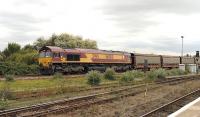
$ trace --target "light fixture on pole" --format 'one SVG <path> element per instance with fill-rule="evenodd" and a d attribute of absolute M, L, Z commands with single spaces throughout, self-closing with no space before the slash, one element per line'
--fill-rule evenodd
<path fill-rule="evenodd" d="M 183 57 L 183 40 L 184 36 L 181 36 L 182 40 L 182 48 L 181 53 L 181 57 Z"/>

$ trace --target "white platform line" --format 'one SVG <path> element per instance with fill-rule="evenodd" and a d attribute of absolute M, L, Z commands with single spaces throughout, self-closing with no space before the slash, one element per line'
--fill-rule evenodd
<path fill-rule="evenodd" d="M 190 108 L 190 107 L 199 101 L 200 101 L 200 97 L 195 100 L 186 105 L 177 111 L 169 115 L 168 117 L 176 117 L 176 116 Z"/>

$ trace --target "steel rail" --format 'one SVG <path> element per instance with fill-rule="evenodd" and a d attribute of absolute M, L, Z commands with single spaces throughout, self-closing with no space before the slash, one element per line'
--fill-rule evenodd
<path fill-rule="evenodd" d="M 200 92 L 200 89 L 198 89 L 189 93 L 174 100 L 168 103 L 163 105 L 163 106 L 157 108 L 139 117 L 148 117 L 152 115 L 161 110 L 162 110 L 168 106 L 169 106 L 177 102 L 182 100 L 187 97 Z"/>

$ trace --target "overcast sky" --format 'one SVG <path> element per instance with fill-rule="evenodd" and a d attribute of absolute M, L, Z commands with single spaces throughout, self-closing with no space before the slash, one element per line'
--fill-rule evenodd
<path fill-rule="evenodd" d="M 84 38 L 88 38 L 96 40 L 100 49 L 119 50 L 145 53 L 166 54 L 180 55 L 181 47 L 181 35 L 184 35 L 184 53 L 190 53 L 200 49 L 200 0 L 0 0 L 0 50 L 3 50 L 6 46 L 8 42 L 16 42 L 23 45 L 27 44 L 31 44 L 39 37 L 43 36 L 47 37 L 54 33 L 58 34 L 66 32 L 72 34 L 81 36 Z"/>

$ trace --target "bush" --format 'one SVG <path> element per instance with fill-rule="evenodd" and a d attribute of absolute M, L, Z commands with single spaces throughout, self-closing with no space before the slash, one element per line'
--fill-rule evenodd
<path fill-rule="evenodd" d="M 87 83 L 91 85 L 99 85 L 101 81 L 101 73 L 97 71 L 90 71 L 86 76 L 88 80 Z"/>
<path fill-rule="evenodd" d="M 3 110 L 7 108 L 8 106 L 8 104 L 6 100 L 0 100 L 0 110 Z"/>
<path fill-rule="evenodd" d="M 123 82 L 127 82 L 125 83 L 133 81 L 135 77 L 134 78 L 134 73 L 132 71 L 128 71 L 124 73 L 123 74 L 121 78 L 121 81 Z"/>
<path fill-rule="evenodd" d="M 115 75 L 116 74 L 114 70 L 110 68 L 106 69 L 106 70 L 104 74 L 104 78 L 110 80 L 116 80 Z"/>
<path fill-rule="evenodd" d="M 185 73 L 183 74 L 187 74 L 191 73 L 189 67 L 186 65 L 185 71 L 181 71 Z"/>
<path fill-rule="evenodd" d="M 158 79 L 165 79 L 167 74 L 165 69 L 159 68 L 161 69 L 158 69 L 155 71 Z"/>
<path fill-rule="evenodd" d="M 132 71 L 132 72 L 134 76 L 134 78 L 140 78 L 145 76 L 144 72 L 135 70 Z"/>
<path fill-rule="evenodd" d="M 166 70 L 165 70 L 161 68 L 160 69 L 154 70 L 149 71 L 147 74 L 147 79 L 150 80 L 164 79 L 165 79 L 165 78 L 167 74 Z"/>
<path fill-rule="evenodd" d="M 39 66 L 35 64 L 29 65 L 23 63 L 9 62 L 4 62 L 0 63 L 0 74 L 4 74 L 2 75 L 8 74 L 19 75 L 34 74 L 38 74 L 39 72 L 38 73 Z"/>
<path fill-rule="evenodd" d="M 156 72 L 155 74 L 154 70 L 152 70 L 147 73 L 147 77 L 146 78 L 151 81 L 151 80 L 155 80 L 157 77 Z"/>
<path fill-rule="evenodd" d="M 4 76 L 6 81 L 14 81 L 14 75 L 13 75 L 8 74 Z"/>
<path fill-rule="evenodd" d="M 2 88 L 0 90 L 0 100 L 4 101 L 2 100 L 14 99 L 15 95 L 14 97 L 13 93 L 10 88 L 10 83 L 8 82 L 4 82 Z"/>
<path fill-rule="evenodd" d="M 187 73 L 180 69 L 172 69 L 170 70 L 166 73 L 170 76 L 183 75 Z"/>
<path fill-rule="evenodd" d="M 53 79 L 63 79 L 64 78 L 62 73 L 57 72 L 53 75 Z"/>

